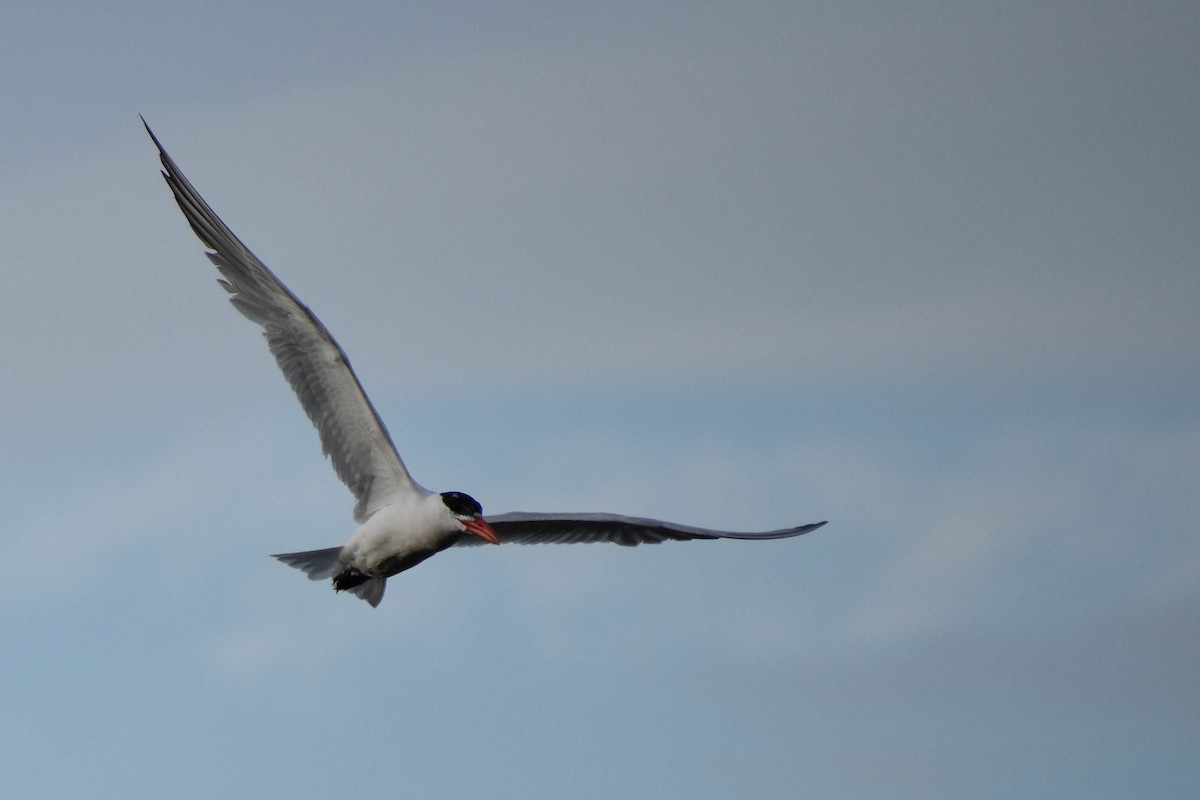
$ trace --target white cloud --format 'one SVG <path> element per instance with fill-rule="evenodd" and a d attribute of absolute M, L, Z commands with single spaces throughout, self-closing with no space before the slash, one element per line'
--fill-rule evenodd
<path fill-rule="evenodd" d="M 998 631 L 1046 630 L 1100 609 L 1128 606 L 1149 609 L 1196 597 L 1192 569 L 1200 562 L 1200 546 L 1188 532 L 1200 526 L 1200 511 L 1180 482 L 1197 473 L 1198 434 L 1194 429 L 1114 428 L 1109 422 L 1037 418 L 972 433 L 958 454 L 928 463 L 914 450 L 832 434 L 812 442 L 799 437 L 758 445 L 709 442 L 666 452 L 636 441 L 559 441 L 529 473 L 511 472 L 493 491 L 504 497 L 525 490 L 530 506 L 606 508 L 706 524 L 756 528 L 829 517 L 830 526 L 800 540 L 771 543 L 684 543 L 631 551 L 599 548 L 517 548 L 500 559 L 518 601 L 543 623 L 549 642 L 562 635 L 561 622 L 604 609 L 619 617 L 637 597 L 639 628 L 660 633 L 669 630 L 693 643 L 748 659 L 791 664 L 825 651 L 834 659 L 891 648 L 982 625 Z M 1147 503 L 1158 504 L 1154 520 L 1140 516 Z M 687 597 L 687 614 L 679 614 L 680 597 Z M 586 465 L 572 462 L 586 452 Z"/>

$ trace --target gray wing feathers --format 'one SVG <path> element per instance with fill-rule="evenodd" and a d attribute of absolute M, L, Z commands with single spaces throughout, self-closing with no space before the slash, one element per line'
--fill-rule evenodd
<path fill-rule="evenodd" d="M 329 456 L 335 471 L 356 498 L 355 519 L 362 522 L 397 492 L 419 491 L 400 458 L 386 428 L 365 393 L 344 352 L 316 316 L 238 239 L 193 188 L 147 125 L 147 130 L 158 149 L 164 168 L 164 176 L 190 226 L 210 252 L 206 254 L 221 274 L 220 284 L 231 294 L 231 302 L 244 316 L 263 327 L 270 350 L 319 435 L 324 453 Z"/>
<path fill-rule="evenodd" d="M 599 513 L 554 514 L 548 513 L 513 512 L 486 517 L 502 543 L 531 544 L 554 543 L 584 543 L 607 542 L 628 546 L 659 543 L 672 540 L 677 541 L 726 538 L 751 540 L 788 538 L 810 532 L 824 525 L 825 521 L 797 527 L 763 532 L 746 532 L 724 531 L 694 527 L 654 519 Z M 463 536 L 455 544 L 459 546 L 471 546 L 484 541 L 476 536 Z"/>

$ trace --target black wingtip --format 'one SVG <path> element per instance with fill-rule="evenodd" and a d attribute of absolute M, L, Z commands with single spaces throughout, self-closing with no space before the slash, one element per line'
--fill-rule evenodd
<path fill-rule="evenodd" d="M 159 153 L 161 161 L 165 169 L 162 174 L 169 181 L 170 177 L 169 173 L 177 171 L 165 149 L 143 116 L 139 114 L 141 120 L 146 131 Z"/>
<path fill-rule="evenodd" d="M 826 525 L 828 521 L 826 520 L 800 526 L 789 531 L 785 536 L 798 536 L 810 533 Z M 787 537 L 779 537 L 783 539 Z"/>
<path fill-rule="evenodd" d="M 139 114 L 139 119 L 141 120 L 146 131 L 156 145 L 161 149 L 161 145 L 148 123 L 143 115 Z"/>
<path fill-rule="evenodd" d="M 172 174 L 178 171 L 177 169 L 157 137 L 143 116 L 139 114 L 139 116 L 147 133 L 151 139 L 159 154 L 160 161 L 163 167 L 161 173 L 164 179 L 170 184 Z"/>

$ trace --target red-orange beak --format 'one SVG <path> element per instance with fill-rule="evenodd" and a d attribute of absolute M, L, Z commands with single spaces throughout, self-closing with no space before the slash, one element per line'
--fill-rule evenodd
<path fill-rule="evenodd" d="M 478 516 L 471 519 L 464 521 L 464 528 L 471 533 L 478 536 L 491 543 L 499 545 L 500 541 L 495 532 L 482 516 Z"/>

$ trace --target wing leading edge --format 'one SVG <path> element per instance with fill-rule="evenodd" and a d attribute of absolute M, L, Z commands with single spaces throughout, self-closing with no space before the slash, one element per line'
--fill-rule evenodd
<path fill-rule="evenodd" d="M 143 118 L 146 129 L 157 148 L 164 168 L 162 173 L 187 221 L 208 250 L 206 254 L 224 278 L 218 281 L 231 295 L 230 301 L 239 312 L 262 327 L 270 349 L 318 434 L 325 454 L 329 456 L 336 473 L 357 499 L 353 517 L 361 523 L 398 493 L 423 491 L 412 479 L 395 448 L 388 431 L 364 391 L 345 353 L 317 317 L 237 238 L 188 181 Z"/>

